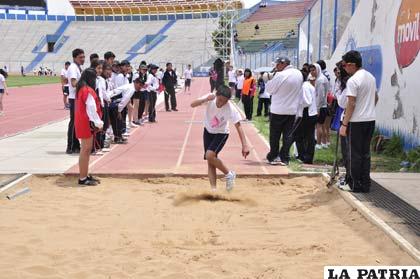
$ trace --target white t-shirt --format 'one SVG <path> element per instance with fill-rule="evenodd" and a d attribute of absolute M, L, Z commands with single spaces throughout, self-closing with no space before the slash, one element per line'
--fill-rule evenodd
<path fill-rule="evenodd" d="M 303 82 L 303 77 L 301 72 L 292 66 L 287 66 L 283 71 L 276 73 L 272 80 L 268 81 L 266 85 L 266 90 L 272 95 L 270 111 L 274 114 L 283 115 L 296 115 L 301 99 L 301 93 Z"/>
<path fill-rule="evenodd" d="M 244 77 L 245 76 L 241 75 L 237 77 L 237 83 L 236 81 L 237 85 L 237 89 L 239 90 L 242 90 L 243 89 Z"/>
<path fill-rule="evenodd" d="M 300 106 L 299 105 L 297 116 L 302 117 L 304 108 L 308 108 L 308 115 L 310 116 L 314 116 L 318 114 L 317 110 L 316 97 L 316 91 L 314 86 L 308 81 L 303 83 L 302 88 L 302 92 Z"/>
<path fill-rule="evenodd" d="M 75 99 L 76 93 L 76 88 L 72 86 L 71 81 L 73 79 L 79 80 L 81 76 L 81 72 L 79 66 L 73 62 L 69 67 L 67 71 L 68 84 L 69 88 L 69 94 L 68 98 L 71 99 Z"/>
<path fill-rule="evenodd" d="M 184 78 L 187 79 L 192 79 L 193 73 L 192 68 L 191 70 L 187 69 L 184 71 Z"/>
<path fill-rule="evenodd" d="M 67 71 L 64 67 L 61 71 L 61 77 L 62 77 L 66 79 L 68 78 L 67 75 L 68 69 Z M 69 86 L 68 83 L 64 85 L 64 87 L 68 87 Z"/>
<path fill-rule="evenodd" d="M 236 71 L 234 70 L 232 70 L 228 72 L 229 83 L 236 83 L 237 80 L 236 75 Z"/>
<path fill-rule="evenodd" d="M 118 88 L 127 84 L 129 84 L 129 80 L 128 79 L 124 74 L 120 73 L 116 75 L 114 80 L 114 84 L 115 88 Z"/>
<path fill-rule="evenodd" d="M 242 118 L 238 111 L 230 101 L 219 109 L 216 105 L 216 99 L 207 103 L 204 122 L 205 127 L 208 132 L 214 134 L 219 134 L 217 133 L 225 134 L 229 134 L 230 130 L 229 129 L 229 123 L 231 122 L 234 124 L 238 123 Z"/>
<path fill-rule="evenodd" d="M 5 78 L 1 73 L 0 75 L 0 89 L 5 89 L 5 85 L 4 87 L 5 82 Z"/>
<path fill-rule="evenodd" d="M 376 118 L 376 106 L 375 102 L 376 96 L 376 80 L 374 76 L 370 73 L 364 69 L 360 69 L 348 80 L 347 85 L 347 91 L 346 95 L 356 97 L 355 109 L 351 118 L 349 122 L 363 122 L 374 121 Z"/>

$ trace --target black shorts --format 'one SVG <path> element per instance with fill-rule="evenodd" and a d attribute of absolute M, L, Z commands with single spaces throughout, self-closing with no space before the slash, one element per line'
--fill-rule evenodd
<path fill-rule="evenodd" d="M 4 89 L 0 89 L 0 94 L 4 94 Z"/>
<path fill-rule="evenodd" d="M 320 124 L 324 124 L 327 116 L 328 116 L 328 108 L 322 108 L 321 107 L 320 112 L 318 116 L 317 123 Z"/>
<path fill-rule="evenodd" d="M 231 88 L 235 88 L 236 84 L 235 82 L 229 82 L 229 87 Z"/>
<path fill-rule="evenodd" d="M 212 151 L 216 153 L 216 155 L 222 150 L 229 136 L 229 134 L 214 134 L 210 133 L 204 128 L 203 138 L 204 144 L 204 158 L 206 161 L 206 152 L 208 151 Z"/>
<path fill-rule="evenodd" d="M 135 91 L 134 96 L 133 94 L 133 99 L 140 99 L 141 95 L 141 92 L 139 91 Z"/>
<path fill-rule="evenodd" d="M 69 88 L 70 87 L 66 86 L 64 87 L 63 88 L 63 95 L 68 96 L 69 94 Z"/>
<path fill-rule="evenodd" d="M 190 87 L 191 85 L 191 79 L 186 79 L 185 82 L 185 87 Z"/>

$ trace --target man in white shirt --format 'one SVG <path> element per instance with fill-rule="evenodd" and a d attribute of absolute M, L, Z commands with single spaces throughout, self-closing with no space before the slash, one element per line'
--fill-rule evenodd
<path fill-rule="evenodd" d="M 294 67 L 290 65 L 290 60 L 286 57 L 280 57 L 275 60 L 276 66 L 276 72 L 270 81 L 267 82 L 266 89 L 272 96 L 270 111 L 271 112 L 270 121 L 270 151 L 266 157 L 269 163 L 273 165 L 288 165 L 290 158 L 289 152 L 291 145 L 289 134 L 291 134 L 293 125 L 295 120 L 295 116 L 298 109 L 302 89 L 303 79 L 302 73 Z M 279 141 L 283 134 L 282 147 L 279 153 Z"/>
<path fill-rule="evenodd" d="M 352 76 L 347 82 L 347 93 L 348 101 L 344 117 L 340 131 L 340 136 L 346 136 L 348 141 L 348 161 L 350 173 L 350 178 L 348 182 L 348 187 L 343 186 L 343 190 L 350 190 L 354 192 L 369 192 L 371 183 L 370 174 L 371 159 L 370 154 L 370 146 L 375 127 L 376 111 L 376 106 L 378 99 L 376 84 L 376 80 L 373 75 L 362 68 L 362 58 L 359 52 L 355 51 L 350 51 L 342 57 L 346 72 Z"/>
<path fill-rule="evenodd" d="M 235 88 L 237 80 L 236 73 L 236 72 L 233 67 L 234 66 L 229 66 L 228 77 L 229 86 L 231 89 L 232 95 L 236 94 L 235 93 Z"/>
<path fill-rule="evenodd" d="M 243 87 L 244 77 L 242 70 L 238 70 L 236 80 L 236 92 L 235 96 L 237 99 L 241 99 L 241 95 Z"/>
<path fill-rule="evenodd" d="M 157 76 L 157 70 L 160 68 L 156 65 L 152 64 L 151 66 L 150 64 L 150 72 L 148 75 L 146 83 L 147 89 L 149 96 L 149 120 L 148 118 L 149 123 L 153 123 L 156 122 L 156 108 L 155 108 L 157 100 L 157 92 L 159 88 L 160 82 Z"/>
<path fill-rule="evenodd" d="M 65 64 L 64 68 L 61 71 L 61 76 L 60 74 L 61 79 L 63 96 L 64 109 L 69 109 L 68 101 L 67 100 L 69 93 L 69 88 L 67 75 L 67 71 L 71 63 L 68 60 Z"/>
<path fill-rule="evenodd" d="M 185 81 L 184 92 L 186 92 L 188 87 L 188 91 L 190 91 L 191 84 L 193 73 L 191 66 L 192 65 L 188 65 L 188 67 L 184 72 L 184 77 Z"/>
<path fill-rule="evenodd" d="M 68 102 L 69 100 L 70 114 L 70 120 L 68 125 L 67 138 L 67 146 L 66 153 L 69 154 L 76 153 L 80 152 L 80 143 L 76 136 L 74 125 L 75 102 L 76 94 L 76 89 L 77 83 L 81 76 L 81 67 L 85 61 L 85 55 L 83 49 L 74 49 L 72 53 L 73 61 L 70 65 L 67 70 L 67 75 L 69 91 Z"/>

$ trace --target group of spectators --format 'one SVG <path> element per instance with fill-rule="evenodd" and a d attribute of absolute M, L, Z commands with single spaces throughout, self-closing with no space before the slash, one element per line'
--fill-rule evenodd
<path fill-rule="evenodd" d="M 341 141 L 342 161 L 347 170 L 346 175 L 340 178 L 339 187 L 343 189 L 358 192 L 368 192 L 370 187 L 370 144 L 375 127 L 375 110 L 378 97 L 376 90 L 376 81 L 372 74 L 362 68 L 362 57 L 358 51 L 350 51 L 343 56 L 334 69 L 335 79 L 330 76 L 325 62 L 321 60 L 311 64 L 304 64 L 301 70 L 297 69 L 291 65 L 288 57 L 280 57 L 275 61 L 276 65 L 272 72 L 258 73 L 254 76 L 250 69 L 234 70 L 232 66 L 228 70 L 228 80 L 232 95 L 242 102 L 247 121 L 251 121 L 253 116 L 254 96 L 258 96 L 257 116 L 261 116 L 264 109 L 264 116 L 269 116 L 270 141 L 270 150 L 266 157 L 269 164 L 274 165 L 288 165 L 291 159 L 290 154 L 291 145 L 296 144 L 296 158 L 300 163 L 313 164 L 315 151 L 330 148 L 330 138 L 331 130 L 335 130 Z M 280 148 L 280 139 L 282 143 Z"/>

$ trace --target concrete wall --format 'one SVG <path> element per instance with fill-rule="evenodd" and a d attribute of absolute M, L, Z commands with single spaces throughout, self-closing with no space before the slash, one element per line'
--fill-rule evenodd
<path fill-rule="evenodd" d="M 70 0 L 47 0 L 47 2 L 48 14 L 53 15 L 75 15 L 75 12 L 69 1 Z"/>
<path fill-rule="evenodd" d="M 395 132 L 403 136 L 406 148 L 420 145 L 420 61 L 418 54 L 420 47 L 420 0 L 361 0 L 328 65 L 331 72 L 335 64 L 347 50 L 357 49 L 362 53 L 364 60 L 364 67 L 375 75 L 380 99 L 377 110 L 377 125 L 381 132 L 390 135 Z"/>

